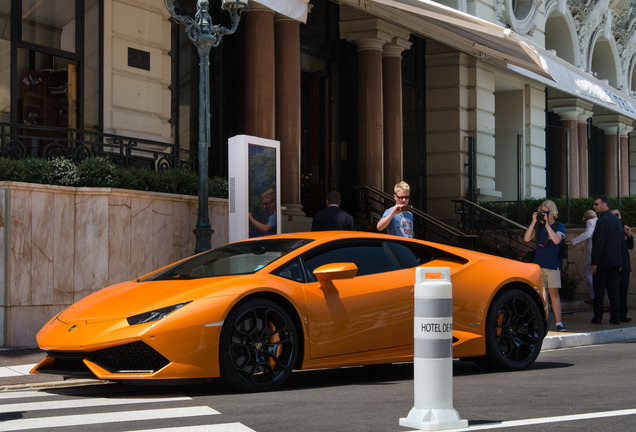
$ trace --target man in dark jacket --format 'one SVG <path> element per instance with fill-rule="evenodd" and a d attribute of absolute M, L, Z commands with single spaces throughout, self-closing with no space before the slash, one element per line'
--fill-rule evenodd
<path fill-rule="evenodd" d="M 619 274 L 622 263 L 621 242 L 624 235 L 621 222 L 616 216 L 609 211 L 607 196 L 597 195 L 594 199 L 593 207 L 599 217 L 592 237 L 592 254 L 590 271 L 593 275 L 593 282 L 595 293 L 593 308 L 595 317 L 590 322 L 597 324 L 602 323 L 604 297 L 607 290 L 610 307 L 610 324 L 620 324 L 619 311 L 620 306 L 619 295 Z"/>
<path fill-rule="evenodd" d="M 631 318 L 627 316 L 628 311 L 627 300 L 627 294 L 631 269 L 631 262 L 629 250 L 634 249 L 634 239 L 631 233 L 631 228 L 627 225 L 623 225 L 623 231 L 621 251 L 622 251 L 622 266 L 620 272 L 619 282 L 620 322 L 631 322 Z M 619 209 L 612 209 L 611 212 L 622 220 L 622 219 Z"/>
<path fill-rule="evenodd" d="M 354 222 L 353 217 L 339 207 L 340 203 L 340 192 L 333 190 L 328 192 L 327 197 L 327 208 L 319 211 L 314 216 L 312 226 L 312 231 L 343 230 L 354 230 Z"/>

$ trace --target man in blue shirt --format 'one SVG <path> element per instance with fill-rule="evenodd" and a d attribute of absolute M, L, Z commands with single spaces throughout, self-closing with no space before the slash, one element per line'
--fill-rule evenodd
<path fill-rule="evenodd" d="M 558 209 L 552 200 L 546 200 L 539 206 L 538 211 L 533 213 L 531 225 L 527 228 L 524 237 L 524 241 L 528 242 L 537 237 L 537 244 L 534 263 L 540 265 L 544 284 L 547 288 L 551 299 L 552 307 L 555 318 L 557 330 L 561 332 L 568 332 L 562 322 L 559 289 L 562 287 L 560 274 L 561 266 L 559 251 L 559 244 L 565 239 L 565 228 L 563 224 L 554 221 L 558 216 Z"/>
<path fill-rule="evenodd" d="M 413 216 L 411 212 L 403 208 L 408 205 L 410 197 L 410 186 L 403 181 L 395 185 L 394 190 L 394 197 L 396 205 L 388 209 L 384 212 L 383 216 L 377 224 L 378 231 L 382 231 L 386 228 L 388 234 L 404 237 L 413 238 L 414 234 Z"/>

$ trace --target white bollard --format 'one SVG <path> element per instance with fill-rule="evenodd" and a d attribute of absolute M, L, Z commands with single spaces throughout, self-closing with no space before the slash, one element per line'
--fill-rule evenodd
<path fill-rule="evenodd" d="M 453 406 L 452 381 L 452 287 L 449 268 L 417 267 L 416 272 L 416 280 L 414 292 L 415 302 L 414 331 L 414 405 L 406 418 L 400 418 L 399 425 L 429 431 L 464 428 L 468 426 L 467 420 L 461 420 Z"/>

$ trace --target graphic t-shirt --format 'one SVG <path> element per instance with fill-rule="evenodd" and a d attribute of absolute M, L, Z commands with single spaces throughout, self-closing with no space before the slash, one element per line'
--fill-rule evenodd
<path fill-rule="evenodd" d="M 402 237 L 413 238 L 413 230 L 414 226 L 413 221 L 413 216 L 411 212 L 402 212 L 404 213 L 397 214 L 391 219 L 387 228 L 387 233 L 391 235 L 401 236 Z M 388 208 L 383 214 L 383 218 L 390 214 L 392 209 Z"/>

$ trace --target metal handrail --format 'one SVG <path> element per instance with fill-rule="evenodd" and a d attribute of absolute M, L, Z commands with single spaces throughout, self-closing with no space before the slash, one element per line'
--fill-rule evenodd
<path fill-rule="evenodd" d="M 414 218 L 414 225 L 415 237 L 419 239 L 424 239 L 441 243 L 464 247 L 472 247 L 472 242 L 477 236 L 465 233 L 435 218 L 423 211 L 413 207 L 411 210 Z M 362 206 L 359 216 L 363 219 L 374 222 L 373 225 L 381 218 L 386 208 L 395 205 L 395 201 L 391 195 L 381 190 L 371 186 L 357 186 L 355 189 L 359 191 L 359 200 Z"/>
<path fill-rule="evenodd" d="M 520 224 L 482 207 L 477 204 L 465 199 L 455 199 L 455 212 L 460 215 L 460 226 L 463 231 L 479 236 L 479 241 L 474 243 L 476 249 L 482 251 L 510 257 L 516 259 L 525 259 L 530 251 L 534 250 L 533 245 L 525 242 L 523 238 L 527 227 Z"/>

